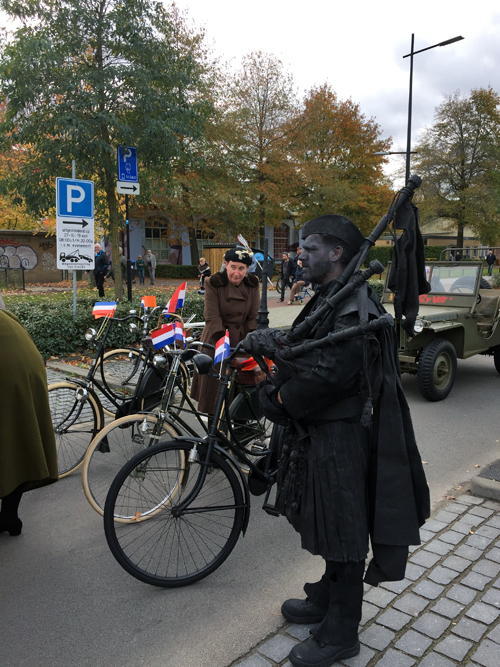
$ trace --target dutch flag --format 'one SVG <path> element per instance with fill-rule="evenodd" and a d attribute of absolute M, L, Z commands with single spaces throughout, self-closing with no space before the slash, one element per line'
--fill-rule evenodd
<path fill-rule="evenodd" d="M 95 319 L 108 316 L 112 317 L 116 310 L 117 302 L 95 302 L 92 313 L 94 315 Z"/>
<path fill-rule="evenodd" d="M 175 341 L 175 333 L 173 324 L 166 324 L 160 329 L 151 332 L 152 341 L 155 349 L 160 349 Z"/>
<path fill-rule="evenodd" d="M 176 321 L 174 326 L 175 328 L 175 338 L 176 342 L 178 340 L 182 342 L 184 348 L 185 344 L 185 332 L 183 328 L 181 323 L 178 321 Z"/>
<path fill-rule="evenodd" d="M 225 336 L 218 340 L 215 347 L 214 365 L 222 361 L 230 355 L 230 344 L 229 333 L 226 329 Z"/>
<path fill-rule="evenodd" d="M 186 281 L 177 288 L 164 309 L 162 314 L 173 313 L 179 308 L 182 308 L 184 304 L 187 284 Z"/>

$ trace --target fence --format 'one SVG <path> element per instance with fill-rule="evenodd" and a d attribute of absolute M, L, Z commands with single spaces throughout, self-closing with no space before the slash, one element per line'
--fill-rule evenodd
<path fill-rule="evenodd" d="M 25 291 L 25 272 L 24 268 L 13 269 L 4 267 L 0 267 L 0 284 L 6 288 L 6 289 L 13 288 L 17 289 L 21 288 Z"/>

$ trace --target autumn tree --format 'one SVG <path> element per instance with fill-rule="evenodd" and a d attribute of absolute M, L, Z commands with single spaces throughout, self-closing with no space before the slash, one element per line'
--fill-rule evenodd
<path fill-rule="evenodd" d="M 461 96 L 459 91 L 446 97 L 435 110 L 435 123 L 425 131 L 416 148 L 417 154 L 413 160 L 414 169 L 424 180 L 416 194 L 423 217 L 447 217 L 455 220 L 458 226 L 457 247 L 464 247 L 464 228 L 467 224 L 479 235 L 483 243 L 496 244 L 500 235 L 499 197 L 500 119 L 500 96 L 490 88 L 473 89 L 468 97 Z"/>
<path fill-rule="evenodd" d="M 98 197 L 97 217 L 108 225 L 113 247 L 113 263 L 118 266 L 118 234 L 123 222 L 116 193 L 116 145 L 136 145 L 141 169 L 141 191 L 144 203 L 149 200 L 154 177 L 169 178 L 175 159 L 180 159 L 189 139 L 200 136 L 208 106 L 206 99 L 197 95 L 200 72 L 199 63 L 179 45 L 177 28 L 162 3 L 153 0 L 0 0 L 0 7 L 23 24 L 15 33 L 12 40 L 3 44 L 0 60 L 0 92 L 6 104 L 6 119 L 0 126 L 0 151 L 6 152 L 14 145 L 25 147 L 27 157 L 20 172 L 4 178 L 4 185 L 11 193 L 18 193 L 31 213 L 42 218 L 54 203 L 54 180 L 56 176 L 71 176 L 71 159 L 76 160 L 77 177 L 95 180 Z M 116 280 L 115 289 L 118 299 L 122 292 L 121 282 Z"/>
<path fill-rule="evenodd" d="M 383 159 L 374 153 L 388 150 L 391 144 L 390 139 L 381 139 L 381 129 L 373 119 L 367 119 L 361 112 L 360 107 L 351 100 L 341 101 L 328 84 L 312 89 L 304 101 L 300 131 L 294 135 L 291 151 L 300 179 L 300 187 L 296 189 L 295 204 L 298 217 L 303 221 L 325 214 L 336 212 L 351 217 L 364 233 L 368 233 L 379 220 L 390 202 L 391 193 L 382 169 Z"/>

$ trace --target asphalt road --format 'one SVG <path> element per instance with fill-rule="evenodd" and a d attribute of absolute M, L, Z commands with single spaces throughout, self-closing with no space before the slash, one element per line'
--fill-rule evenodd
<path fill-rule="evenodd" d="M 189 588 L 161 589 L 142 584 L 125 573 L 114 560 L 107 547 L 100 518 L 85 501 L 78 474 L 74 474 L 52 486 L 24 495 L 20 509 L 25 529 L 18 539 L 0 533 L 0 663 L 6 667 L 208 667 L 226 667 L 282 623 L 279 611 L 283 598 L 300 595 L 302 583 L 320 573 L 320 561 L 300 550 L 298 538 L 285 520 L 267 516 L 260 508 L 258 498 L 254 500 L 249 528 L 225 564 L 214 574 Z M 415 379 L 405 375 L 404 382 L 435 508 L 441 504 L 445 493 L 469 480 L 483 466 L 500 457 L 497 415 L 500 380 L 489 357 L 477 357 L 459 364 L 457 382 L 447 401 L 430 404 L 419 396 Z"/>

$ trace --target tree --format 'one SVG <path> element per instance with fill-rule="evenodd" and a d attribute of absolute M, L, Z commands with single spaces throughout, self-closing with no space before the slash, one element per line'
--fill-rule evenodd
<path fill-rule="evenodd" d="M 467 224 L 476 231 L 484 243 L 496 244 L 499 237 L 499 177 L 498 162 L 500 155 L 500 96 L 491 89 L 473 89 L 469 97 L 462 97 L 459 92 L 446 96 L 444 102 L 436 108 L 434 125 L 426 129 L 421 140 L 415 148 L 417 152 L 413 162 L 416 171 L 422 178 L 423 182 L 415 199 L 419 202 L 423 217 L 449 217 L 457 222 L 457 247 L 464 247 L 464 228 Z"/>
<path fill-rule="evenodd" d="M 297 215 L 303 221 L 325 214 L 336 212 L 351 217 L 364 233 L 369 232 L 387 209 L 392 196 L 389 186 L 382 170 L 383 159 L 374 153 L 390 150 L 391 139 L 380 139 L 381 131 L 373 119 L 367 119 L 361 112 L 359 106 L 350 100 L 340 102 L 329 84 L 312 89 L 304 101 L 300 130 L 295 134 L 291 150 L 300 179 L 300 187 L 296 190 L 295 203 Z"/>
<path fill-rule="evenodd" d="M 23 2 L 0 0 L 1 8 L 24 23 L 11 41 L 3 44 L 0 62 L 0 90 L 6 105 L 6 117 L 0 128 L 0 150 L 6 151 L 16 144 L 26 150 L 26 160 L 20 172 L 5 179 L 5 187 L 23 199 L 27 209 L 42 218 L 54 203 L 54 178 L 71 175 L 71 160 L 75 158 L 78 177 L 96 180 L 98 199 L 97 217 L 108 226 L 113 246 L 113 264 L 119 266 L 118 233 L 123 223 L 115 188 L 117 144 L 137 146 L 141 169 L 142 202 L 150 201 L 152 183 L 156 177 L 168 178 L 172 171 L 174 159 L 181 158 L 188 139 L 200 136 L 209 104 L 196 93 L 201 74 L 199 64 L 179 43 L 179 30 L 162 4 L 153 0 L 33 0 Z M 121 280 L 115 282 L 115 294 L 118 299 L 122 292 Z"/>

